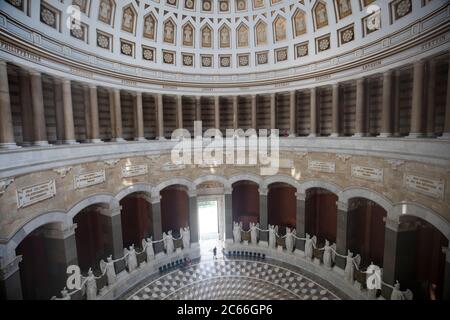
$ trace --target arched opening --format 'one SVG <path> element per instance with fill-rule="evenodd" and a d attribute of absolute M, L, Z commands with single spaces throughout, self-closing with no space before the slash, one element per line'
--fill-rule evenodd
<path fill-rule="evenodd" d="M 167 232 L 171 230 L 173 231 L 172 235 L 175 237 L 179 237 L 179 229 L 189 226 L 189 200 L 188 191 L 186 187 L 182 185 L 172 185 L 165 188 L 160 192 L 161 198 L 161 218 L 162 232 Z"/>
<path fill-rule="evenodd" d="M 54 230 L 58 230 L 61 226 L 54 224 L 46 224 L 36 229 L 25 237 L 16 248 L 16 255 L 22 255 L 22 261 L 19 263 L 22 295 L 24 300 L 46 300 L 59 293 L 61 289 L 65 286 L 66 272 L 67 265 L 77 264 L 73 238 L 69 240 L 73 235 L 67 235 L 66 239 L 56 236 Z"/>
<path fill-rule="evenodd" d="M 120 201 L 121 211 L 122 234 L 123 246 L 126 248 L 133 244 L 137 247 L 141 247 L 142 239 L 152 236 L 152 208 L 150 203 L 148 202 L 147 195 L 143 193 L 137 192 L 126 196 Z"/>
<path fill-rule="evenodd" d="M 402 287 L 409 288 L 414 292 L 414 299 L 431 300 L 442 299 L 444 286 L 445 272 L 445 264 L 446 258 L 443 249 L 448 247 L 449 243 L 448 239 L 435 227 L 426 221 L 419 218 L 405 215 L 400 218 L 400 222 L 408 226 L 411 234 L 407 243 L 403 244 L 398 248 L 400 257 L 396 258 L 407 262 L 404 265 L 409 269 L 399 273 L 398 277 Z"/>
<path fill-rule="evenodd" d="M 316 235 L 319 244 L 323 244 L 327 240 L 332 243 L 336 243 L 337 227 L 337 195 L 327 190 L 320 188 L 311 188 L 306 191 L 305 213 L 305 232 L 311 235 Z"/>
<path fill-rule="evenodd" d="M 247 230 L 249 227 L 250 222 L 256 223 L 259 222 L 259 187 L 257 183 L 250 181 L 239 181 L 233 184 L 232 199 L 232 217 L 234 222 L 243 222 L 243 228 Z"/>
<path fill-rule="evenodd" d="M 278 233 L 284 235 L 286 227 L 292 228 L 296 228 L 296 188 L 288 184 L 284 183 L 274 183 L 269 185 L 268 190 L 268 224 L 273 225 L 279 226 Z"/>
<path fill-rule="evenodd" d="M 354 198 L 349 201 L 348 220 L 348 249 L 361 256 L 361 266 L 366 267 L 372 263 L 378 266 L 383 266 L 384 247 L 385 239 L 385 221 L 387 214 L 386 210 L 375 202 L 362 198 Z"/>
<path fill-rule="evenodd" d="M 91 267 L 94 271 L 99 269 L 99 261 L 114 253 L 112 251 L 112 238 L 110 234 L 111 227 L 109 226 L 110 222 L 110 218 L 106 213 L 110 210 L 107 204 L 94 204 L 83 209 L 75 216 L 73 220 L 77 225 L 75 232 L 78 260 L 82 272 L 87 272 Z"/>
<path fill-rule="evenodd" d="M 206 181 L 197 185 L 198 205 L 199 239 L 203 241 L 208 240 L 223 240 L 225 231 L 224 228 L 225 217 L 224 196 L 224 187 L 223 183 L 216 181 Z"/>

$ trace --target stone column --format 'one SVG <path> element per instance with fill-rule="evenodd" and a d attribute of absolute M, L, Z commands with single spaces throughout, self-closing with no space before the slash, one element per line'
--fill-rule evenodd
<path fill-rule="evenodd" d="M 214 106 L 215 124 L 215 128 L 218 130 L 220 130 L 220 98 L 219 96 L 215 96 L 214 99 Z"/>
<path fill-rule="evenodd" d="M 274 93 L 270 94 L 270 129 L 276 129 L 276 95 L 277 94 Z"/>
<path fill-rule="evenodd" d="M 8 78 L 7 69 L 7 65 L 5 61 L 0 61 L 0 149 L 18 148 L 18 147 L 15 141 L 13 124 L 10 99 Z"/>
<path fill-rule="evenodd" d="M 309 137 L 316 137 L 317 135 L 317 95 L 316 88 L 311 88 L 310 91 L 310 132 Z"/>
<path fill-rule="evenodd" d="M 161 207 L 160 203 L 161 197 L 158 191 L 157 193 L 152 193 L 151 198 L 152 227 L 153 227 L 152 233 L 153 237 L 153 241 L 158 241 L 162 239 L 162 230 L 161 211 Z M 163 242 L 158 242 L 154 244 L 154 249 L 155 255 L 160 255 L 164 254 L 164 247 Z"/>
<path fill-rule="evenodd" d="M 85 122 L 85 126 L 86 130 L 85 135 L 86 136 L 85 141 L 89 143 L 91 141 L 92 133 L 91 109 L 91 101 L 90 90 L 89 85 L 83 85 L 83 98 L 84 102 Z"/>
<path fill-rule="evenodd" d="M 366 135 L 365 128 L 365 79 L 361 78 L 356 80 L 356 103 L 355 126 L 355 133 L 352 137 L 363 137 Z"/>
<path fill-rule="evenodd" d="M 384 282 L 392 286 L 398 281 L 399 281 L 403 290 L 407 289 L 411 282 L 414 281 L 415 275 L 415 266 L 416 232 L 414 225 L 401 224 L 388 218 L 386 219 L 385 238 L 384 256 L 383 261 L 383 282 Z M 392 289 L 383 285 L 382 288 L 382 294 L 386 299 L 390 299 Z"/>
<path fill-rule="evenodd" d="M 98 101 L 97 88 L 94 84 L 89 87 L 90 95 L 90 113 L 91 129 L 91 133 L 90 142 L 93 143 L 98 143 L 102 142 L 100 139 L 99 118 L 98 105 Z"/>
<path fill-rule="evenodd" d="M 336 83 L 332 85 L 332 132 L 330 136 L 331 137 L 339 137 L 340 133 L 339 123 L 340 119 L 339 114 L 339 85 L 340 84 Z"/>
<path fill-rule="evenodd" d="M 62 91 L 62 83 L 61 79 L 57 78 L 53 78 L 54 86 L 55 114 L 56 112 L 56 133 L 57 139 L 56 144 L 60 145 L 63 144 L 64 140 L 65 140 L 64 135 L 64 111 Z"/>
<path fill-rule="evenodd" d="M 8 260 L 0 259 L 0 300 L 23 300 L 22 291 L 19 264 L 22 260 L 22 256 L 17 256 Z"/>
<path fill-rule="evenodd" d="M 233 243 L 233 225 L 232 204 L 232 187 L 228 188 L 225 188 L 224 192 L 225 204 L 225 239 L 227 243 Z"/>
<path fill-rule="evenodd" d="M 195 96 L 195 121 L 200 121 L 202 120 L 201 111 L 201 96 Z"/>
<path fill-rule="evenodd" d="M 388 71 L 383 74 L 383 86 L 382 103 L 382 107 L 381 131 L 379 136 L 384 138 L 392 136 L 392 129 L 391 125 L 392 119 L 391 120 L 392 108 L 392 71 Z"/>
<path fill-rule="evenodd" d="M 296 225 L 297 237 L 302 238 L 304 238 L 306 235 L 305 216 L 306 218 L 306 195 L 302 193 L 296 192 Z M 296 251 L 304 251 L 305 243 L 305 241 L 300 240 L 296 239 Z"/>
<path fill-rule="evenodd" d="M 65 132 L 64 135 L 65 137 L 64 144 L 76 144 L 75 135 L 74 121 L 73 112 L 72 100 L 71 89 L 71 81 L 65 78 L 62 82 L 63 95 L 64 125 Z"/>
<path fill-rule="evenodd" d="M 177 95 L 177 101 L 176 110 L 177 118 L 176 116 L 177 122 L 177 127 L 178 129 L 182 129 L 183 127 L 183 111 L 182 104 L 183 96 L 179 95 Z"/>
<path fill-rule="evenodd" d="M 445 116 L 444 129 L 443 134 L 441 138 L 450 140 L 450 58 L 449 61 L 449 66 L 447 84 L 447 92 L 446 101 Z"/>
<path fill-rule="evenodd" d="M 115 142 L 124 142 L 123 135 L 122 119 L 121 106 L 121 93 L 120 89 L 114 89 L 113 91 L 114 107 L 114 122 L 115 126 L 114 128 L 115 136 L 113 140 Z"/>
<path fill-rule="evenodd" d="M 268 200 L 267 202 L 268 194 L 268 190 L 269 189 L 260 187 L 259 190 L 259 220 L 260 228 L 264 230 L 268 230 Z M 268 232 L 261 232 L 260 234 L 260 238 L 259 245 L 268 247 Z"/>
<path fill-rule="evenodd" d="M 445 270 L 443 294 L 443 296 L 442 296 L 444 300 L 450 300 L 450 247 L 446 247 L 448 248 L 443 248 L 445 255 Z"/>
<path fill-rule="evenodd" d="M 48 285 L 46 289 L 48 297 L 53 295 L 60 296 L 60 291 L 66 286 L 67 274 L 67 267 L 71 265 L 78 265 L 77 251 L 75 233 L 76 224 L 68 226 L 57 224 L 52 224 L 44 226 L 43 235 L 49 263 L 47 272 L 52 280 Z"/>
<path fill-rule="evenodd" d="M 423 86 L 424 68 L 425 62 L 421 60 L 414 63 L 414 68 L 413 91 L 412 103 L 411 114 L 411 125 L 410 132 L 407 138 L 418 138 L 423 136 L 422 116 L 423 104 L 423 94 L 424 90 Z"/>
<path fill-rule="evenodd" d="M 164 124 L 163 105 L 163 95 L 161 94 L 156 94 L 155 99 L 156 108 L 157 116 L 157 139 L 159 140 L 163 140 L 165 139 L 164 134 Z"/>
<path fill-rule="evenodd" d="M 428 79 L 427 96 L 427 124 L 426 133 L 427 137 L 433 138 L 436 136 L 435 133 L 435 96 L 436 74 L 436 60 L 430 60 L 428 66 L 428 74 L 427 81 Z"/>
<path fill-rule="evenodd" d="M 20 90 L 21 111 L 22 125 L 22 135 L 23 139 L 22 146 L 31 146 L 33 143 L 33 124 L 31 95 L 30 84 L 30 80 L 28 72 L 21 68 L 19 72 Z M 57 98 L 56 89 L 55 91 L 55 106 L 57 119 L 58 120 Z M 57 120 L 57 137 L 58 141 L 60 136 L 60 130 L 59 125 Z M 59 97 L 61 94 L 59 92 Z"/>
<path fill-rule="evenodd" d="M 254 93 L 254 95 L 251 95 L 251 127 L 256 130 L 257 130 L 257 97 Z"/>
<path fill-rule="evenodd" d="M 347 255 L 348 245 L 348 235 L 350 230 L 348 230 L 348 204 L 338 201 L 337 204 L 337 224 L 336 245 L 336 249 L 339 254 L 343 255 Z M 344 269 L 346 263 L 346 259 L 338 256 L 336 256 L 336 264 L 339 268 Z"/>
<path fill-rule="evenodd" d="M 234 96 L 232 97 L 232 101 L 233 119 L 233 128 L 235 131 L 238 127 L 238 96 Z"/>
<path fill-rule="evenodd" d="M 134 103 L 135 125 L 135 136 L 134 140 L 137 141 L 146 141 L 145 137 L 144 136 L 144 127 L 143 110 L 142 93 L 140 92 L 135 92 L 134 95 Z"/>
<path fill-rule="evenodd" d="M 290 113 L 290 132 L 289 137 L 296 137 L 296 91 L 294 90 L 289 93 Z"/>
<path fill-rule="evenodd" d="M 189 191 L 189 219 L 190 237 L 191 245 L 195 247 L 195 246 L 199 246 L 199 229 L 198 212 L 197 195 L 196 191 Z"/>
<path fill-rule="evenodd" d="M 395 82 L 394 87 L 395 87 L 394 114 L 393 128 L 394 136 L 396 137 L 400 137 L 400 91 L 401 85 L 400 87 L 401 81 L 400 83 L 401 77 L 401 72 L 402 71 L 399 70 L 395 71 L 395 76 L 394 80 Z"/>
<path fill-rule="evenodd" d="M 33 71 L 30 74 L 31 88 L 31 92 L 33 112 L 33 122 L 34 136 L 34 140 L 33 144 L 39 146 L 48 146 L 48 143 L 46 129 L 45 115 L 42 86 L 41 75 L 40 73 Z"/>
<path fill-rule="evenodd" d="M 111 124 L 111 141 L 115 141 L 115 140 L 117 136 L 116 130 L 115 109 L 115 104 L 114 106 L 115 101 L 114 96 L 114 92 L 113 90 L 109 90 L 108 92 L 109 96 L 110 116 Z"/>
<path fill-rule="evenodd" d="M 102 230 L 104 230 L 105 244 L 105 250 L 108 254 L 112 254 L 114 259 L 118 259 L 123 257 L 123 240 L 122 236 L 121 213 L 121 206 L 105 209 L 101 208 L 99 211 L 102 216 L 102 221 L 103 223 Z M 121 260 L 117 262 L 116 261 L 115 266 L 116 272 L 119 273 L 125 269 L 125 260 Z"/>

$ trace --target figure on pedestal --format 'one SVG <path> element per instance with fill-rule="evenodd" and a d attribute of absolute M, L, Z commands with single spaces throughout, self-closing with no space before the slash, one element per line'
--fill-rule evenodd
<path fill-rule="evenodd" d="M 96 281 L 95 276 L 91 268 L 89 268 L 88 272 L 88 276 L 84 279 L 86 279 L 85 287 L 86 297 L 87 300 L 95 300 L 97 296 L 97 285 Z"/>
<path fill-rule="evenodd" d="M 353 257 L 353 253 L 349 250 L 348 249 L 348 254 L 346 258 L 346 265 L 344 271 L 345 276 L 346 280 L 353 284 L 354 280 L 354 273 L 355 267 L 359 267 L 361 260 L 361 258 L 359 254 L 357 256 Z"/>
<path fill-rule="evenodd" d="M 114 260 L 113 262 L 111 254 L 109 257 L 108 256 L 106 262 L 102 259 L 100 262 L 100 268 L 103 274 L 105 271 L 106 270 L 107 281 L 109 286 L 113 285 L 116 281 L 117 279 L 115 270 L 114 265 Z"/>
<path fill-rule="evenodd" d="M 269 248 L 275 249 L 276 247 L 276 235 L 278 232 L 278 226 L 273 225 L 269 225 Z"/>
<path fill-rule="evenodd" d="M 397 280 L 394 286 L 391 295 L 391 300 L 411 300 L 413 299 L 413 295 L 412 291 L 408 289 L 405 291 L 401 291 L 400 288 L 400 284 Z"/>
<path fill-rule="evenodd" d="M 241 233 L 242 223 L 234 222 L 233 231 L 234 243 L 240 243 L 241 241 Z"/>
<path fill-rule="evenodd" d="M 305 256 L 308 260 L 312 260 L 313 256 L 313 250 L 316 245 L 317 240 L 316 236 L 314 236 L 311 238 L 309 234 L 306 234 L 305 245 Z"/>
<path fill-rule="evenodd" d="M 135 270 L 138 266 L 137 258 L 135 249 L 134 248 L 134 244 L 130 246 L 128 250 L 125 247 L 124 250 L 125 261 L 127 268 L 128 266 L 128 270 L 130 273 Z"/>
<path fill-rule="evenodd" d="M 190 247 L 190 231 L 189 226 L 188 226 L 184 228 L 180 228 L 180 235 L 182 236 L 183 248 L 185 249 L 189 249 Z"/>
<path fill-rule="evenodd" d="M 163 233 L 164 244 L 164 248 L 165 248 L 167 254 L 171 254 L 174 250 L 174 244 L 172 235 L 172 231 L 171 230 L 166 234 L 167 233 Z"/>
<path fill-rule="evenodd" d="M 144 248 L 146 252 L 146 261 L 148 262 L 155 257 L 154 252 L 152 240 L 152 235 L 150 238 L 144 239 L 142 241 L 142 248 Z"/>
<path fill-rule="evenodd" d="M 327 241 L 326 239 L 324 248 L 323 261 L 324 265 L 327 269 L 331 269 L 332 267 L 332 265 L 335 259 L 335 256 L 336 244 L 334 244 L 330 246 L 330 244 L 328 240 Z"/>
<path fill-rule="evenodd" d="M 251 238 L 251 242 L 253 245 L 257 245 L 258 243 L 258 233 L 259 223 L 250 223 Z"/>
<path fill-rule="evenodd" d="M 295 228 L 291 230 L 291 228 L 286 228 L 286 237 L 285 241 L 287 252 L 289 253 L 293 252 L 294 248 L 294 235 L 296 235 L 296 230 Z"/>

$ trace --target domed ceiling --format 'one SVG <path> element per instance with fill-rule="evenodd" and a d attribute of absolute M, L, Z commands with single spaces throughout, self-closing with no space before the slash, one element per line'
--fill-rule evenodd
<path fill-rule="evenodd" d="M 52 29 L 67 36 L 62 38 L 64 42 L 96 54 L 102 57 L 161 70 L 191 73 L 213 73 L 218 70 L 222 73 L 244 73 L 255 72 L 255 67 L 263 71 L 285 68 L 312 62 L 355 49 L 382 37 L 398 28 L 403 27 L 418 17 L 421 8 L 427 5 L 431 0 L 414 1 L 410 0 L 377 1 L 373 0 L 181 0 L 136 0 L 132 1 L 118 0 L 75 0 L 71 1 L 41 1 L 39 9 L 39 28 L 52 36 Z M 71 16 L 70 3 L 81 8 L 80 27 L 65 32 L 65 20 Z M 31 0 L 5 0 L 11 5 L 31 16 L 35 13 L 30 11 Z"/>

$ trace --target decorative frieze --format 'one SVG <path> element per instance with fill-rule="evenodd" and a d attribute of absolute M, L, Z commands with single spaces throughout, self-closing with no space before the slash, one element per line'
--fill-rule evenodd
<path fill-rule="evenodd" d="M 379 182 L 383 182 L 383 169 L 381 168 L 375 168 L 356 165 L 352 165 L 351 169 L 351 173 L 352 177 L 358 178 L 371 181 Z"/>
<path fill-rule="evenodd" d="M 445 184 L 443 179 L 434 179 L 415 175 L 409 174 L 404 174 L 404 186 L 408 189 L 414 192 L 420 193 L 434 198 L 443 199 L 444 197 L 444 184 Z"/>
<path fill-rule="evenodd" d="M 148 165 L 146 164 L 139 164 L 137 165 L 126 165 L 122 167 L 122 177 L 125 178 L 143 175 L 148 173 Z"/>
<path fill-rule="evenodd" d="M 42 183 L 26 187 L 21 188 L 17 190 L 17 207 L 20 208 L 26 207 L 50 198 L 54 197 L 56 194 L 56 187 L 55 180 L 49 180 L 49 181 Z"/>
<path fill-rule="evenodd" d="M 335 162 L 328 162 L 315 160 L 311 160 L 309 161 L 308 162 L 308 169 L 315 171 L 329 173 L 335 173 Z"/>
<path fill-rule="evenodd" d="M 100 184 L 106 181 L 106 176 L 105 171 L 103 168 L 102 170 L 93 172 L 85 173 L 75 176 L 74 181 L 74 188 L 77 189 L 85 188 L 91 186 L 95 185 Z"/>

